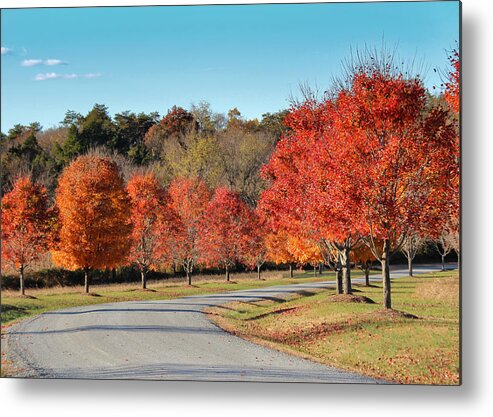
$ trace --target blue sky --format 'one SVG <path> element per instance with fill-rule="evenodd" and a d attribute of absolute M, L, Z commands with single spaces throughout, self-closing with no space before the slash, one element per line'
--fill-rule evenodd
<path fill-rule="evenodd" d="M 1 106 L 1 130 L 6 133 L 15 123 L 27 124 L 38 120 L 44 128 L 56 126 L 69 108 L 84 114 L 96 103 L 108 105 L 111 114 L 126 110 L 164 113 L 175 104 L 188 108 L 192 102 L 208 101 L 214 111 L 225 112 L 236 106 L 247 118 L 260 117 L 264 113 L 288 107 L 290 94 L 297 94 L 300 82 L 327 88 L 333 77 L 340 74 L 342 60 L 349 56 L 350 49 L 381 45 L 383 37 L 387 46 L 397 48 L 399 56 L 406 61 L 414 58 L 425 63 L 426 86 L 440 85 L 440 80 L 432 68 L 447 69 L 447 51 L 455 47 L 459 39 L 459 2 L 396 3 L 353 3 L 281 5 L 97 8 L 53 9 L 1 9 Z"/>

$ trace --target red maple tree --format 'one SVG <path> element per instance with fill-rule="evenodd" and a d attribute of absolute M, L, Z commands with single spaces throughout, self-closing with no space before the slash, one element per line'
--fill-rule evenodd
<path fill-rule="evenodd" d="M 207 265 L 211 265 L 226 269 L 225 270 L 227 282 L 230 280 L 230 269 L 238 262 L 246 261 L 246 255 L 248 252 L 252 234 L 251 229 L 252 224 L 251 219 L 251 211 L 238 193 L 225 187 L 220 187 L 215 190 L 214 195 L 208 205 L 203 218 L 200 223 L 199 244 L 201 254 L 201 258 Z"/>
<path fill-rule="evenodd" d="M 27 176 L 22 176 L 15 181 L 12 190 L 4 195 L 2 202 L 1 235 L 2 245 L 1 244 L 2 259 L 10 262 L 19 273 L 21 295 L 25 294 L 24 276 L 25 268 L 47 251 L 50 240 L 50 230 L 55 222 L 55 210 L 49 206 L 46 188 L 34 182 Z"/>
<path fill-rule="evenodd" d="M 131 218 L 133 227 L 131 236 L 132 244 L 128 261 L 135 263 L 141 272 L 142 288 L 146 289 L 146 278 L 148 271 L 156 268 L 160 262 L 165 261 L 171 256 L 170 245 L 176 234 L 177 219 L 169 205 L 169 198 L 165 190 L 153 174 L 135 174 L 128 182 L 127 188 L 131 201 Z"/>
<path fill-rule="evenodd" d="M 174 263 L 182 266 L 186 274 L 189 286 L 192 282 L 192 274 L 195 266 L 199 258 L 199 250 L 198 246 L 199 234 L 199 226 L 209 201 L 211 197 L 211 193 L 205 182 L 198 178 L 176 178 L 170 185 L 169 189 L 170 203 L 172 209 L 177 217 L 177 232 L 170 245 L 172 251 L 171 255 Z"/>
<path fill-rule="evenodd" d="M 337 275 L 338 279 L 337 292 L 351 293 L 350 268 L 350 252 L 359 242 L 359 238 L 364 231 L 364 225 L 356 223 L 352 214 L 359 209 L 356 200 L 347 205 L 334 204 L 335 198 L 344 193 L 332 180 L 337 173 L 338 166 L 337 151 L 338 136 L 334 130 L 335 108 L 334 103 L 329 100 L 319 103 L 311 99 L 293 107 L 285 122 L 290 129 L 290 133 L 282 138 L 263 173 L 271 185 L 262 195 L 259 207 L 273 223 L 273 227 L 287 230 L 289 234 L 305 240 L 319 242 L 327 264 L 332 265 L 334 269 L 340 269 L 341 275 Z"/>
<path fill-rule="evenodd" d="M 257 276 L 260 281 L 261 277 L 261 268 L 268 258 L 267 237 L 269 231 L 266 220 L 262 216 L 257 210 L 247 207 L 249 211 L 248 215 L 245 220 L 248 222 L 245 232 L 247 233 L 246 240 L 247 240 L 244 257 L 245 262 L 251 269 L 256 268 L 257 270 Z"/>
<path fill-rule="evenodd" d="M 452 69 L 449 73 L 447 82 L 445 84 L 445 98 L 447 102 L 453 111 L 458 114 L 460 110 L 460 60 L 459 53 L 457 50 L 453 50 L 449 58 Z"/>
<path fill-rule="evenodd" d="M 448 243 L 460 258 L 460 171 L 460 151 L 459 128 L 457 124 L 456 129 L 456 147 L 455 154 L 457 159 L 456 172 L 448 190 L 443 191 L 449 195 L 450 208 L 448 219 L 441 235 L 441 240 L 445 235 Z M 458 118 L 456 119 L 460 119 L 460 58 L 458 50 L 454 50 L 449 58 L 452 68 L 449 73 L 448 80 L 445 84 L 445 98 L 448 104 Z"/>
<path fill-rule="evenodd" d="M 456 172 L 455 144 L 455 132 L 448 111 L 440 107 L 435 107 L 426 112 L 426 92 L 419 78 L 408 78 L 389 67 L 381 67 L 370 64 L 356 69 L 348 81 L 348 85 L 340 91 L 336 99 L 335 130 L 339 138 L 339 148 L 331 148 L 331 154 L 337 153 L 337 174 L 332 178 L 335 188 L 345 191 L 335 195 L 334 203 L 344 208 L 357 203 L 359 211 L 350 210 L 355 223 L 365 225 L 368 233 L 366 240 L 374 255 L 382 264 L 385 308 L 391 308 L 391 299 L 389 261 L 391 252 L 399 249 L 411 225 L 417 233 L 432 234 L 441 229 L 445 213 L 448 209 L 448 197 L 440 193 L 451 180 L 451 173 Z M 382 247 L 378 246 L 377 241 L 382 241 Z"/>
<path fill-rule="evenodd" d="M 340 265 L 344 274 L 344 292 L 350 293 L 350 250 L 355 249 L 363 238 L 373 251 L 374 256 L 382 262 L 385 307 L 391 308 L 389 263 L 390 252 L 398 250 L 411 224 L 421 232 L 433 233 L 440 229 L 450 202 L 447 192 L 457 172 L 456 144 L 453 124 L 447 110 L 440 107 L 427 108 L 425 89 L 419 79 L 406 77 L 392 67 L 370 60 L 368 64 L 356 67 L 336 94 L 320 102 L 310 99 L 292 108 L 286 122 L 293 132 L 281 139 L 263 173 L 270 186 L 262 195 L 259 205 L 276 227 L 283 228 L 296 238 L 322 242 L 328 254 L 338 253 L 333 265 Z"/>

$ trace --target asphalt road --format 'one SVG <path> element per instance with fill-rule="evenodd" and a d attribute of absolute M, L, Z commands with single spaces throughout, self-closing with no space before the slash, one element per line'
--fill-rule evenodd
<path fill-rule="evenodd" d="M 248 381 L 281 382 L 368 383 L 387 383 L 356 374 L 339 370 L 260 346 L 224 332 L 209 320 L 203 310 L 208 307 L 221 305 L 233 301 L 251 301 L 276 298 L 280 295 L 305 290 L 333 287 L 334 281 L 327 282 L 298 284 L 183 298 L 164 301 L 147 301 L 125 302 L 79 307 L 45 313 L 11 327 L 6 337 L 7 357 L 21 363 L 24 370 L 18 375 L 45 378 L 134 379 L 167 380 Z M 415 273 L 440 269 L 437 267 L 415 267 Z M 406 270 L 393 270 L 392 277 L 407 276 Z"/>

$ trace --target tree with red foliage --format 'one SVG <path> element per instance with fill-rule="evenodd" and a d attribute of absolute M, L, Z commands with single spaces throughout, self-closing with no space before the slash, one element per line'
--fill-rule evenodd
<path fill-rule="evenodd" d="M 381 261 L 384 292 L 384 308 L 391 308 L 391 287 L 389 261 L 392 252 L 399 250 L 411 226 L 418 233 L 435 233 L 440 230 L 449 205 L 448 198 L 442 191 L 447 190 L 457 170 L 455 154 L 455 132 L 448 111 L 438 106 L 425 113 L 426 93 L 421 81 L 417 78 L 409 78 L 400 73 L 390 64 L 382 65 L 370 60 L 351 72 L 347 84 L 339 92 L 335 101 L 336 107 L 334 129 L 339 138 L 339 145 L 330 149 L 330 154 L 337 159 L 337 173 L 332 179 L 335 188 L 345 191 L 334 195 L 334 203 L 344 208 L 353 207 L 356 202 L 359 210 L 351 212 L 351 219 L 357 224 L 364 224 L 368 234 L 366 241 L 376 258 Z M 379 240 L 383 243 L 382 247 L 376 244 Z"/>
<path fill-rule="evenodd" d="M 132 230 L 130 215 L 130 199 L 117 164 L 107 157 L 102 157 L 95 155 L 86 155 L 77 158 L 64 170 L 59 178 L 56 194 L 56 205 L 59 212 L 60 227 L 58 244 L 52 251 L 53 262 L 58 265 L 70 270 L 83 269 L 85 278 L 85 292 L 89 294 L 89 271 L 94 269 L 115 268 L 127 264 L 131 241 L 130 237 Z"/>
<path fill-rule="evenodd" d="M 445 98 L 447 102 L 453 111 L 458 114 L 460 110 L 460 61 L 459 54 L 458 50 L 453 50 L 449 58 L 452 69 L 449 73 L 448 79 L 445 85 Z"/>
<path fill-rule="evenodd" d="M 358 210 L 357 201 L 342 206 L 334 204 L 334 197 L 344 192 L 335 186 L 332 179 L 337 173 L 338 160 L 328 152 L 333 148 L 337 148 L 338 138 L 334 132 L 333 125 L 335 106 L 330 100 L 319 103 L 309 97 L 306 101 L 293 107 L 285 120 L 285 124 L 291 129 L 289 134 L 282 138 L 263 172 L 264 178 L 270 183 L 270 187 L 263 193 L 259 205 L 261 209 L 273 223 L 273 227 L 286 229 L 290 235 L 320 243 L 327 263 L 343 274 L 337 274 L 338 279 L 337 292 L 351 293 L 350 266 L 350 250 L 359 243 L 359 236 L 364 232 L 363 227 L 352 219 L 352 213 Z"/>
<path fill-rule="evenodd" d="M 258 211 L 248 207 L 249 213 L 246 219 L 249 223 L 246 231 L 248 232 L 246 248 L 244 256 L 245 261 L 252 269 L 257 268 L 257 276 L 260 281 L 261 277 L 261 268 L 267 259 L 267 254 L 268 250 L 267 245 L 267 238 L 268 230 L 266 222 L 258 212 Z"/>
<path fill-rule="evenodd" d="M 215 190 L 214 195 L 209 204 L 200 223 L 199 242 L 200 251 L 204 262 L 208 265 L 214 265 L 225 269 L 226 276 L 226 280 L 230 281 L 230 269 L 238 262 L 245 261 L 252 234 L 252 230 L 251 211 L 245 202 L 243 201 L 238 193 L 225 187 L 220 187 Z"/>
<path fill-rule="evenodd" d="M 455 180 L 448 191 L 451 204 L 449 217 L 444 229 L 439 240 L 441 240 L 440 244 L 444 244 L 443 239 L 448 240 L 447 245 L 451 246 L 460 259 L 460 175 L 459 171 L 460 167 L 459 130 L 457 125 L 456 149 L 457 167 L 457 173 L 455 176 Z M 445 98 L 450 107 L 460 120 L 460 59 L 458 50 L 454 50 L 449 58 L 452 69 L 449 73 L 448 80 L 445 84 Z"/>
<path fill-rule="evenodd" d="M 164 130 L 165 135 L 180 140 L 181 137 L 191 130 L 198 130 L 198 124 L 193 114 L 190 112 L 180 107 L 174 106 L 170 109 L 165 117 L 160 121 L 160 125 Z"/>
<path fill-rule="evenodd" d="M 15 181 L 12 190 L 4 195 L 2 202 L 1 235 L 2 245 L 1 244 L 2 259 L 11 262 L 13 266 L 19 273 L 21 294 L 25 296 L 24 276 L 25 268 L 47 251 L 50 240 L 50 228 L 55 222 L 55 210 L 49 207 L 46 189 L 42 186 L 32 182 L 28 176 L 22 176 Z"/>
<path fill-rule="evenodd" d="M 181 265 L 186 274 L 189 286 L 192 284 L 192 272 L 199 258 L 199 249 L 198 245 L 199 235 L 199 223 L 201 222 L 211 196 L 211 192 L 205 183 L 201 180 L 197 178 L 188 179 L 186 178 L 177 178 L 170 184 L 169 191 L 170 201 L 171 207 L 178 219 L 177 224 L 177 233 L 171 246 L 172 250 L 172 257 L 175 263 Z"/>
<path fill-rule="evenodd" d="M 128 181 L 127 188 L 131 201 L 131 216 L 133 228 L 131 237 L 132 243 L 129 260 L 137 265 L 141 273 L 142 288 L 146 290 L 146 278 L 148 271 L 156 268 L 158 263 L 170 257 L 170 245 L 176 233 L 177 220 L 169 206 L 169 199 L 165 190 L 153 174 L 136 174 Z"/>
<path fill-rule="evenodd" d="M 457 169 L 454 128 L 447 110 L 437 106 L 425 112 L 426 100 L 425 90 L 419 78 L 406 78 L 389 62 L 370 59 L 351 69 L 347 82 L 339 86 L 333 95 L 320 102 L 309 97 L 305 102 L 295 106 L 285 121 L 293 132 L 281 139 L 263 173 L 270 186 L 262 195 L 259 207 L 281 227 L 286 228 L 293 236 L 323 242 L 329 253 L 335 248 L 346 276 L 344 280 L 344 292 L 350 292 L 349 265 L 349 254 L 362 237 L 382 264 L 384 287 L 384 306 L 391 309 L 389 259 L 391 252 L 399 250 L 410 224 L 428 234 L 439 230 L 450 203 L 447 192 L 456 175 Z M 379 240 L 384 247 L 377 247 Z"/>

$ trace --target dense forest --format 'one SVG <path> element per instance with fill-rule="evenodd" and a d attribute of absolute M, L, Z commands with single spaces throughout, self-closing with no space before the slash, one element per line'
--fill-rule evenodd
<path fill-rule="evenodd" d="M 52 195 L 56 187 L 58 175 L 76 157 L 89 151 L 97 150 L 113 158 L 127 177 L 134 169 L 141 168 L 153 171 L 166 185 L 175 177 L 201 177 L 212 189 L 222 184 L 238 191 L 249 204 L 255 205 L 263 185 L 259 175 L 260 168 L 268 159 L 280 137 L 287 128 L 282 124 L 288 110 L 264 114 L 261 120 L 244 118 L 236 107 L 231 109 L 227 115 L 214 112 L 206 102 L 201 102 L 187 110 L 174 105 L 162 118 L 158 112 L 147 113 L 120 112 L 111 117 L 106 106 L 97 103 L 85 116 L 69 110 L 58 127 L 43 129 L 37 121 L 27 125 L 16 125 L 5 134 L 1 133 L 2 195 L 12 187 L 12 179 L 22 174 L 28 173 L 43 183 Z"/>

